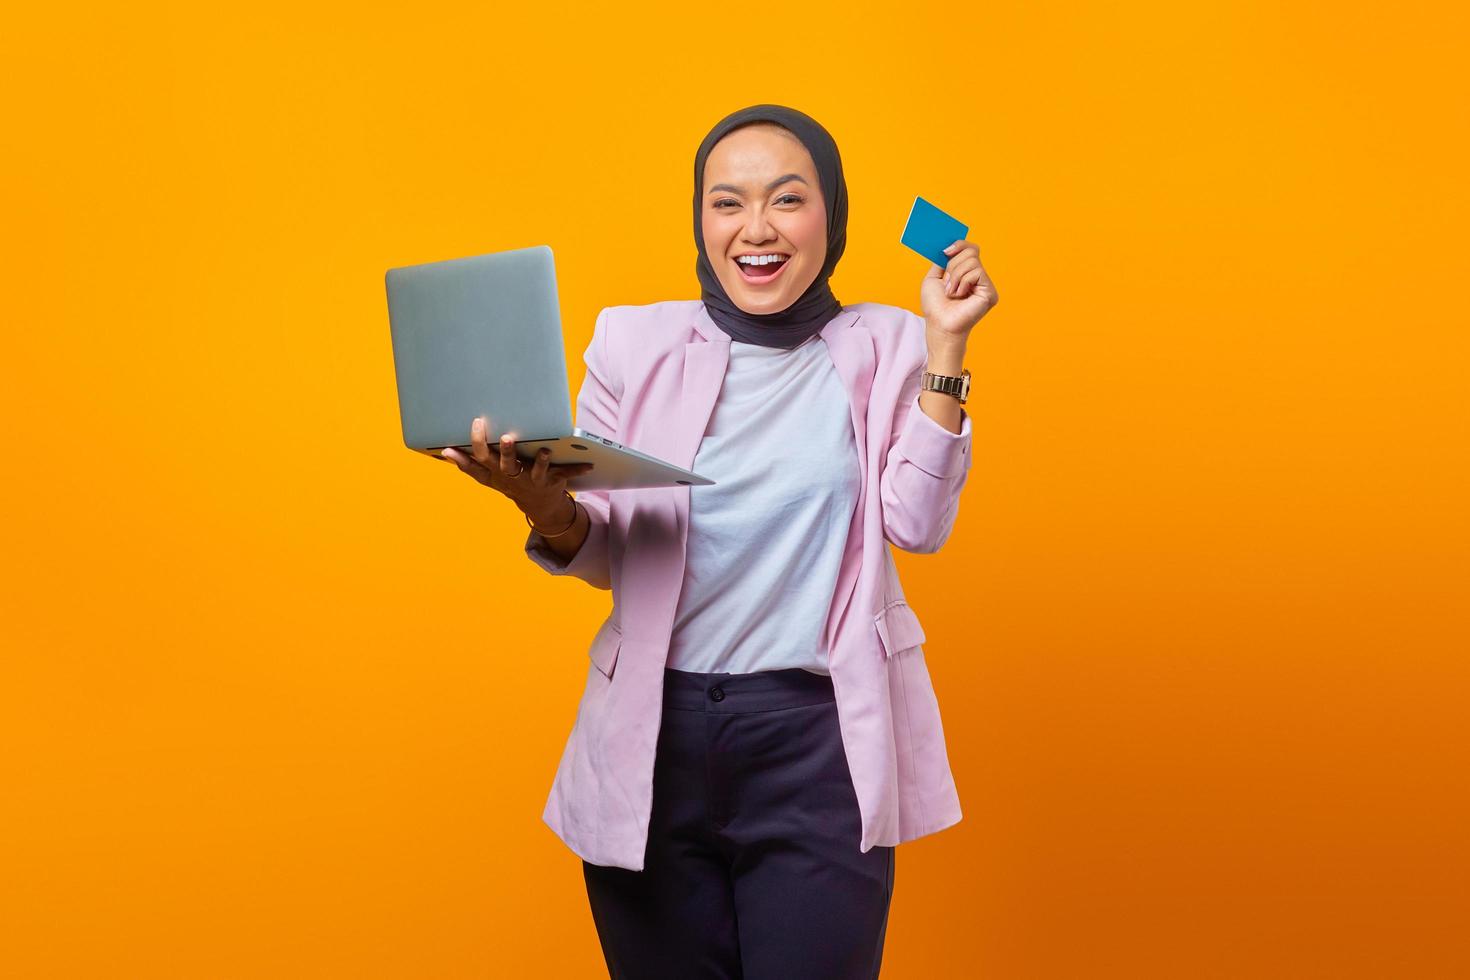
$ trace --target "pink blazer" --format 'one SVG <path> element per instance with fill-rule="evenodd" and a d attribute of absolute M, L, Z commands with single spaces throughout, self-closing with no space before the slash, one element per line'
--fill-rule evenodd
<path fill-rule="evenodd" d="M 861 814 L 860 850 L 899 843 L 954 825 L 961 817 L 936 698 L 921 647 L 926 635 L 903 593 L 889 545 L 924 554 L 938 550 L 952 529 L 971 460 L 971 420 L 963 413 L 960 434 L 950 433 L 918 408 L 919 381 L 927 359 L 924 320 L 905 309 L 862 302 L 847 307 L 820 331 L 849 397 L 863 480 L 826 629 L 841 734 Z M 579 493 L 592 523 L 583 546 L 569 562 L 558 558 L 535 531 L 526 538 L 525 553 L 551 574 L 572 575 L 613 594 L 613 609 L 591 642 L 585 687 L 542 818 L 572 851 L 591 863 L 642 871 L 652 799 L 652 772 L 661 717 L 663 673 L 684 570 L 690 487 Z M 700 300 L 608 307 L 599 314 L 584 360 L 588 369 L 576 404 L 577 425 L 681 466 L 692 466 L 725 373 L 731 345 Z"/>

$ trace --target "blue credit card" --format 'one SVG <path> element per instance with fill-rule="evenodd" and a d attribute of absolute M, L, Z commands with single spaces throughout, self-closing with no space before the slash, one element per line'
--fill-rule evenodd
<path fill-rule="evenodd" d="M 968 227 L 922 198 L 916 196 L 909 216 L 899 241 L 941 267 L 946 267 L 951 257 L 943 253 L 944 249 L 959 240 L 963 240 L 968 232 Z"/>

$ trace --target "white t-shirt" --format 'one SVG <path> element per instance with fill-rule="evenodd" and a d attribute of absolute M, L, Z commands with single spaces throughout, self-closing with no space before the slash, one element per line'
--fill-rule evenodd
<path fill-rule="evenodd" d="M 691 486 L 685 574 L 676 612 L 667 665 L 677 670 L 738 673 L 797 667 L 828 675 L 825 628 L 861 480 L 849 398 L 820 334 L 791 350 L 732 342 L 726 375 L 691 469 L 716 481 L 713 486 Z"/>

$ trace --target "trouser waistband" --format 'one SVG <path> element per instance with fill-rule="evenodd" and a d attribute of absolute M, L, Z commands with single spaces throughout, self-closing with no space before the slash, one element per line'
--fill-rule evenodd
<path fill-rule="evenodd" d="M 726 714 L 776 710 L 827 703 L 835 700 L 834 688 L 830 676 L 799 668 L 774 669 L 745 673 L 703 673 L 666 668 L 664 676 L 663 703 L 666 708 Z"/>

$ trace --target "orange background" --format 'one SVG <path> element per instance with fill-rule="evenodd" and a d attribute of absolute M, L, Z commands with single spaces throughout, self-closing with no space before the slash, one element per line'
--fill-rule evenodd
<path fill-rule="evenodd" d="M 915 192 L 966 219 L 1003 300 L 972 336 L 974 463 L 954 536 L 938 555 L 898 557 L 923 624 L 966 818 L 954 829 L 901 847 L 884 974 L 893 978 L 1456 978 L 1470 975 L 1470 871 L 1467 376 L 1467 16 L 1463 5 L 1162 3 L 808 6 L 244 6 L 219 14 L 186 4 L 109 11 L 49 3 L 10 13 L 0 37 L 6 545 L 0 697 L 0 970 L 6 977 L 329 978 L 593 977 L 603 968 L 576 860 L 539 820 L 609 595 L 547 576 L 521 554 L 526 526 L 507 501 L 401 445 L 382 278 L 387 267 L 547 242 L 556 250 L 573 387 L 601 307 L 697 297 L 689 199 L 693 149 L 718 117 L 754 101 L 790 103 L 822 120 L 842 147 L 851 195 L 850 245 L 832 284 L 840 299 L 917 307 L 923 263 L 895 242 Z"/>

